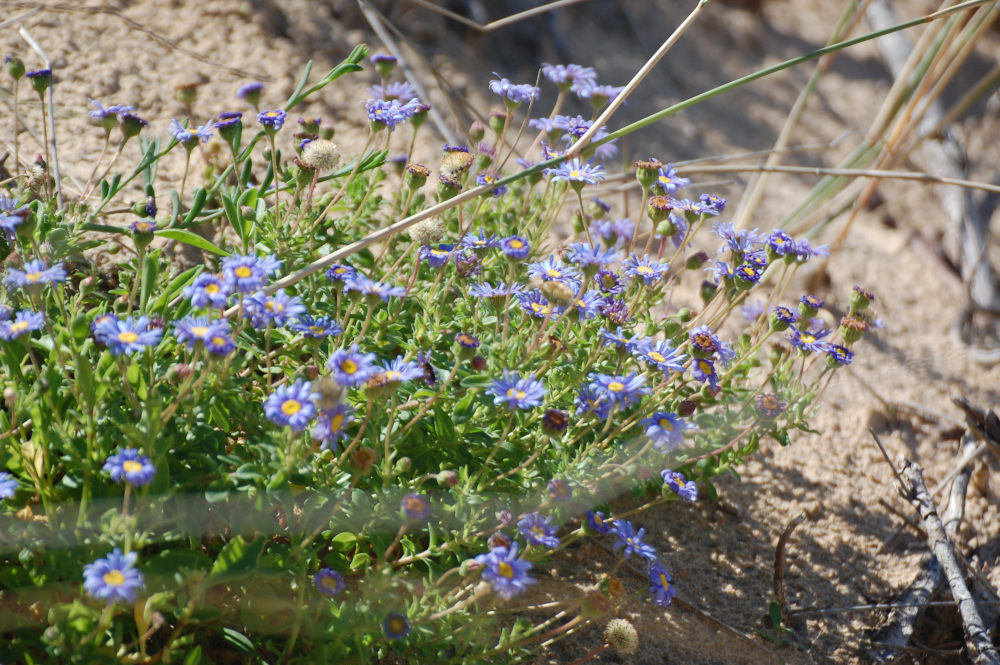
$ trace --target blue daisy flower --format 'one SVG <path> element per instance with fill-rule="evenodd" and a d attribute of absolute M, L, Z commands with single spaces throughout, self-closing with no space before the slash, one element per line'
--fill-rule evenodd
<path fill-rule="evenodd" d="M 524 536 L 528 543 L 532 545 L 544 546 L 549 549 L 555 549 L 559 544 L 559 539 L 556 535 L 557 527 L 553 525 L 548 517 L 543 516 L 536 512 L 528 515 L 521 519 L 517 524 L 519 533 Z"/>
<path fill-rule="evenodd" d="M 143 574 L 135 568 L 138 556 L 135 551 L 123 555 L 120 549 L 116 547 L 107 557 L 98 559 L 84 567 L 84 590 L 98 600 L 106 600 L 108 606 L 118 601 L 133 603 L 144 586 Z"/>
<path fill-rule="evenodd" d="M 645 377 L 634 373 L 627 376 L 619 375 L 610 375 L 598 373 L 590 373 L 588 377 L 589 381 L 589 387 L 605 398 L 610 404 L 626 407 L 635 403 L 644 395 L 650 393 L 650 388 L 645 385 Z"/>
<path fill-rule="evenodd" d="M 618 539 L 614 546 L 615 551 L 622 549 L 624 557 L 635 555 L 648 561 L 657 561 L 655 549 L 641 540 L 645 534 L 645 529 L 641 528 L 636 532 L 632 523 L 627 520 L 615 520 L 612 530 Z"/>
<path fill-rule="evenodd" d="M 320 395 L 312 390 L 311 382 L 298 379 L 291 385 L 280 386 L 267 399 L 264 404 L 265 415 L 269 420 L 281 426 L 288 426 L 294 431 L 299 432 L 304 430 L 316 413 L 316 401 L 320 399 Z"/>
<path fill-rule="evenodd" d="M 106 318 L 94 328 L 94 335 L 96 340 L 107 347 L 112 355 L 131 354 L 148 347 L 157 345 L 162 337 L 162 329 L 157 327 L 151 327 L 151 320 L 145 316 L 137 318 L 129 317 L 125 319 Z"/>
<path fill-rule="evenodd" d="M 342 386 L 355 386 L 367 381 L 379 368 L 375 365 L 376 356 L 372 353 L 364 353 L 360 352 L 357 345 L 353 345 L 348 349 L 339 349 L 335 351 L 327 362 L 327 366 L 331 371 L 335 380 Z"/>
<path fill-rule="evenodd" d="M 645 432 L 651 439 L 656 449 L 662 452 L 669 452 L 681 446 L 683 442 L 684 431 L 697 429 L 693 423 L 689 423 L 674 413 L 659 411 L 641 422 L 646 428 Z"/>
<path fill-rule="evenodd" d="M 474 560 L 483 567 L 480 575 L 491 587 L 493 591 L 505 599 L 509 599 L 525 590 L 528 585 L 533 584 L 537 581 L 528 576 L 528 572 L 533 567 L 532 563 L 518 557 L 519 546 L 517 542 L 512 542 L 509 547 L 495 547 L 489 553 L 478 555 Z"/>
<path fill-rule="evenodd" d="M 324 449 L 331 448 L 337 450 L 337 442 L 347 437 L 346 426 L 353 421 L 353 410 L 349 405 L 339 404 L 332 408 L 320 411 L 312 433 L 313 438 L 321 442 L 320 448 Z"/>
<path fill-rule="evenodd" d="M 511 372 L 504 368 L 502 378 L 494 381 L 487 392 L 494 396 L 494 405 L 506 404 L 509 409 L 521 409 L 525 410 L 540 406 L 547 392 L 544 385 L 530 376 L 523 378 L 516 372 Z"/>
<path fill-rule="evenodd" d="M 125 482 L 135 487 L 144 486 L 151 482 L 155 474 L 156 469 L 149 457 L 132 448 L 126 448 L 113 455 L 109 456 L 103 466 L 103 470 L 108 473 L 114 482 L 118 483 Z"/>

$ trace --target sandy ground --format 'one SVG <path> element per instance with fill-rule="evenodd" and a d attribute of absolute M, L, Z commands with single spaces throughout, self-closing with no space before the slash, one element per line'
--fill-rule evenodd
<path fill-rule="evenodd" d="M 903 521 L 887 507 L 911 514 L 892 489 L 890 472 L 866 431 L 876 427 L 892 457 L 905 455 L 925 466 L 931 486 L 952 469 L 958 445 L 940 426 L 887 416 L 881 401 L 915 403 L 954 419 L 961 416 L 947 399 L 958 394 L 979 405 L 997 408 L 1000 370 L 975 365 L 950 331 L 964 297 L 961 283 L 935 256 L 934 238 L 943 231 L 944 218 L 931 186 L 895 183 L 881 188 L 886 204 L 862 214 L 829 267 L 831 303 L 842 309 L 854 283 L 874 289 L 885 327 L 861 347 L 851 371 L 839 373 L 823 396 L 824 406 L 813 422 L 822 435 L 798 434 L 788 448 L 768 441 L 740 475 L 719 480 L 721 500 L 640 517 L 676 580 L 680 601 L 664 612 L 644 602 L 629 615 L 640 629 L 642 646 L 633 663 L 861 663 L 866 631 L 882 617 L 871 611 L 834 613 L 806 621 L 797 648 L 780 648 L 754 637 L 770 602 L 775 542 L 789 520 L 805 509 L 813 516 L 790 539 L 786 585 L 793 608 L 832 608 L 892 600 L 913 577 L 923 545 L 911 529 L 885 547 Z M 307 58 L 324 72 L 361 40 L 381 47 L 353 2 L 149 0 L 88 5 L 102 9 L 33 9 L 44 3 L 6 2 L 0 52 L 20 55 L 32 69 L 42 65 L 16 32 L 23 26 L 47 53 L 57 70 L 56 98 L 61 164 L 70 181 L 85 182 L 101 149 L 101 134 L 86 124 L 87 99 L 136 105 L 137 113 L 156 120 L 149 129 L 164 136 L 170 117 L 184 113 L 174 94 L 176 85 L 200 81 L 196 120 L 230 109 L 250 110 L 234 96 L 238 86 L 256 78 L 265 81 L 264 107 L 278 107 L 292 90 Z M 683 17 L 688 3 L 596 0 L 484 36 L 403 2 L 377 2 L 465 100 L 489 110 L 486 85 L 491 70 L 517 81 L 533 80 L 538 62 L 574 62 L 596 66 L 603 82 L 622 85 Z M 756 10 L 714 3 L 611 124 L 612 128 L 740 75 L 821 46 L 839 15 L 836 3 L 773 1 Z M 631 137 L 623 147 L 629 159 L 653 155 L 670 162 L 769 148 L 810 68 L 799 68 L 710 101 Z M 840 56 L 821 85 L 792 144 L 818 146 L 846 137 L 840 145 L 800 154 L 798 163 L 834 165 L 867 127 L 891 81 L 874 48 L 868 44 Z M 986 457 L 977 464 L 968 499 L 961 550 L 984 553 L 983 573 L 998 586 L 997 461 Z M 347 154 L 364 142 L 363 87 L 376 82 L 370 71 L 336 84 L 294 116 L 323 117 L 334 126 Z M 970 178 L 995 181 L 999 128 L 996 96 L 961 119 L 955 128 L 968 147 Z M 812 180 L 776 176 L 753 223 L 768 229 L 802 197 Z M 585 583 L 612 560 L 595 545 L 577 548 L 546 585 L 556 593 L 566 584 Z M 599 628 L 588 628 L 554 647 L 540 662 L 569 662 L 601 644 Z M 950 97 L 996 62 L 1000 41 L 994 33 L 958 80 Z M 714 190 L 737 204 L 745 177 L 695 181 L 692 191 Z M 434 164 L 441 139 L 426 132 L 415 157 Z M 625 571 L 625 588 L 642 593 L 644 576 Z M 168 176 L 179 180 L 183 156 L 163 166 Z M 38 130 L 38 107 L 21 107 L 30 127 Z M 38 153 L 40 145 L 22 133 L 22 153 Z M 130 144 L 122 163 L 135 162 L 138 147 Z M 497 8 L 484 2 L 489 20 L 501 17 Z M 598 662 L 625 662 L 606 651 Z M 836 224 L 820 240 L 830 242 L 840 227 Z M 9 100 L 7 79 L 0 100 Z M 440 94 L 430 100 L 444 110 Z"/>

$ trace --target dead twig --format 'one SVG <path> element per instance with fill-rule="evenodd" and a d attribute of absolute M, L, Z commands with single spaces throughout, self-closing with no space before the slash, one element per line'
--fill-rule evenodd
<path fill-rule="evenodd" d="M 993 646 L 981 616 L 968 588 L 941 518 L 938 513 L 933 500 L 924 482 L 922 467 L 904 459 L 900 463 L 902 475 L 907 482 L 904 496 L 911 502 L 921 515 L 928 535 L 928 544 L 938 561 L 951 590 L 953 598 L 957 601 L 967 640 L 967 645 L 976 663 L 980 665 L 1000 665 L 1000 656 Z"/>
<path fill-rule="evenodd" d="M 806 512 L 801 512 L 792 519 L 783 531 L 778 540 L 775 551 L 773 586 L 776 600 L 779 605 L 783 624 L 796 628 L 793 622 L 798 623 L 790 613 L 785 595 L 784 580 L 786 567 L 785 562 L 788 542 L 793 532 L 807 517 Z"/>

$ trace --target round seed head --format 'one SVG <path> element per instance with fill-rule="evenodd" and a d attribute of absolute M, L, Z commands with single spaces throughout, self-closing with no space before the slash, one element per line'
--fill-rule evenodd
<path fill-rule="evenodd" d="M 324 139 L 316 139 L 308 143 L 305 147 L 302 154 L 302 162 L 309 167 L 318 171 L 327 171 L 337 168 L 341 161 L 341 153 L 337 144 L 332 141 Z"/>
<path fill-rule="evenodd" d="M 606 642 L 614 651 L 620 655 L 630 655 L 635 653 L 638 649 L 638 635 L 636 630 L 629 620 L 619 618 L 610 620 L 605 628 L 604 635 Z"/>

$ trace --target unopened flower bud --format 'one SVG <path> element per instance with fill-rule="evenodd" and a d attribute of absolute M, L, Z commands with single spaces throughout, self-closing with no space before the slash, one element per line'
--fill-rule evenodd
<path fill-rule="evenodd" d="M 706 252 L 702 251 L 699 251 L 687 259 L 685 266 L 687 270 L 695 270 L 699 269 L 707 262 L 709 258 Z"/>
<path fill-rule="evenodd" d="M 425 166 L 417 163 L 410 163 L 405 168 L 404 185 L 409 189 L 413 190 L 418 189 L 426 183 L 427 179 L 430 174 L 430 170 Z"/>
<path fill-rule="evenodd" d="M 457 180 L 441 174 L 437 189 L 438 200 L 442 202 L 452 198 L 462 191 L 462 184 Z"/>
<path fill-rule="evenodd" d="M 875 298 L 874 294 L 870 291 L 860 286 L 855 285 L 850 296 L 850 303 L 853 311 L 861 311 L 866 309 Z"/>
<path fill-rule="evenodd" d="M 16 57 L 10 56 L 5 56 L 5 62 L 7 70 L 11 77 L 17 80 L 24 76 L 26 70 L 22 61 Z"/>
<path fill-rule="evenodd" d="M 475 142 L 479 142 L 484 138 L 486 129 L 485 125 L 480 120 L 475 119 L 470 126 L 469 131 L 470 138 Z"/>
<path fill-rule="evenodd" d="M 439 484 L 445 487 L 453 487 L 457 486 L 459 479 L 457 472 L 450 470 L 442 470 L 436 475 L 436 479 Z"/>
<path fill-rule="evenodd" d="M 703 281 L 700 288 L 700 294 L 703 301 L 707 304 L 714 296 L 718 286 L 709 281 Z"/>
<path fill-rule="evenodd" d="M 649 198 L 647 205 L 647 212 L 654 223 L 658 223 L 662 221 L 668 220 L 674 205 L 672 199 L 667 196 L 654 196 Z"/>
<path fill-rule="evenodd" d="M 192 374 L 193 370 L 189 364 L 185 363 L 174 363 L 168 370 L 167 378 L 172 382 L 179 382 L 185 380 Z"/>
<path fill-rule="evenodd" d="M 698 401 L 694 399 L 685 399 L 680 402 L 677 407 L 677 412 L 680 417 L 688 417 L 695 413 L 698 405 Z"/>
<path fill-rule="evenodd" d="M 12 409 L 15 405 L 17 397 L 17 391 L 12 387 L 6 387 L 3 391 L 3 396 L 4 402 L 8 409 Z"/>
<path fill-rule="evenodd" d="M 481 371 L 485 368 L 487 363 L 486 358 L 481 355 L 475 355 L 470 361 L 470 365 L 474 371 Z"/>
<path fill-rule="evenodd" d="M 636 172 L 636 177 L 643 189 L 649 189 L 657 180 L 662 163 L 658 160 L 654 158 L 650 158 L 647 160 L 640 160 L 635 162 Z"/>
<path fill-rule="evenodd" d="M 844 340 L 849 344 L 853 344 L 861 339 L 868 328 L 868 323 L 864 320 L 858 317 L 852 316 L 845 316 L 840 319 L 839 333 Z"/>
<path fill-rule="evenodd" d="M 490 128 L 499 136 L 503 131 L 507 118 L 507 114 L 502 112 L 495 112 L 490 115 L 489 122 Z"/>
<path fill-rule="evenodd" d="M 397 61 L 397 57 L 387 54 L 375 54 L 370 57 L 370 61 L 381 78 L 387 79 L 396 67 Z"/>
<path fill-rule="evenodd" d="M 198 87 L 198 82 L 190 82 L 175 86 L 175 97 L 182 105 L 189 107 L 193 105 L 197 99 Z"/>

